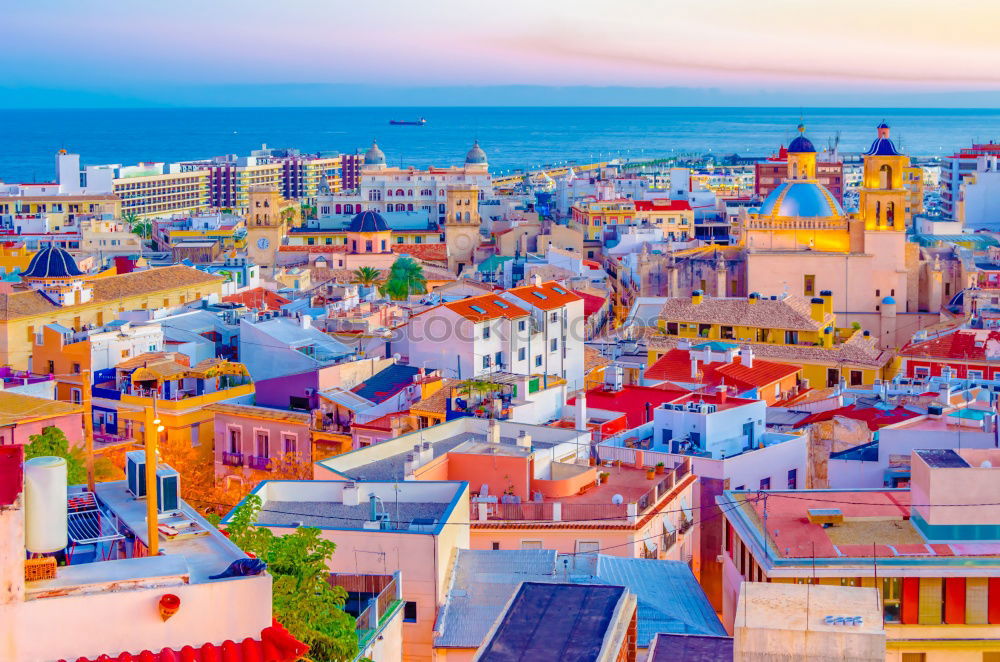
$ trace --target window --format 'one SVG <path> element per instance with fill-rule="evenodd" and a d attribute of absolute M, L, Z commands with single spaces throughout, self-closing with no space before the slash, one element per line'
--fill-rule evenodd
<path fill-rule="evenodd" d="M 234 454 L 241 453 L 241 430 L 237 428 L 230 428 L 229 433 L 229 452 Z"/>
<path fill-rule="evenodd" d="M 730 340 L 735 338 L 733 327 L 729 326 L 721 326 L 721 338 L 724 339 L 730 339 Z"/>
<path fill-rule="evenodd" d="M 535 358 L 535 366 L 537 367 L 541 367 L 542 365 L 542 356 L 538 354 Z"/>
<path fill-rule="evenodd" d="M 853 386 L 858 386 L 863 384 L 863 375 L 862 371 L 858 370 L 850 370 L 850 384 Z"/>
<path fill-rule="evenodd" d="M 771 482 L 770 477 L 760 479 L 759 490 L 771 490 Z"/>
<path fill-rule="evenodd" d="M 600 549 L 600 543 L 597 541 L 586 541 L 576 540 L 576 554 L 597 554 Z"/>
<path fill-rule="evenodd" d="M 483 329 L 483 339 L 485 340 L 490 338 L 490 329 L 488 326 L 484 326 Z"/>
<path fill-rule="evenodd" d="M 785 344 L 798 344 L 798 331 L 785 331 L 784 336 L 785 340 Z"/>
<path fill-rule="evenodd" d="M 916 367 L 914 370 L 914 376 L 918 378 L 925 378 L 929 377 L 930 371 L 928 367 Z"/>
<path fill-rule="evenodd" d="M 294 435 L 289 435 L 285 434 L 287 435 L 283 435 L 282 447 L 285 454 L 295 454 L 297 451 L 297 437 Z"/>
<path fill-rule="evenodd" d="M 265 458 L 269 457 L 269 439 L 267 431 L 256 431 L 256 456 Z"/>
<path fill-rule="evenodd" d="M 886 623 L 899 623 L 901 612 L 901 578 L 898 577 L 882 578 L 882 595 L 884 619 Z"/>
<path fill-rule="evenodd" d="M 404 622 L 413 623 L 417 623 L 417 605 L 415 601 L 408 601 L 404 603 L 403 620 Z"/>
<path fill-rule="evenodd" d="M 525 331 L 526 329 L 526 321 L 521 319 L 518 323 L 518 331 Z"/>
<path fill-rule="evenodd" d="M 807 296 L 813 296 L 815 293 L 815 275 L 806 274 L 804 277 L 804 294 Z"/>
<path fill-rule="evenodd" d="M 904 652 L 901 656 L 901 662 L 926 662 L 926 653 L 910 653 Z"/>
<path fill-rule="evenodd" d="M 538 550 L 542 549 L 542 541 L 538 540 L 521 540 L 521 550 Z"/>
<path fill-rule="evenodd" d="M 797 469 L 792 469 L 787 472 L 787 483 L 788 489 L 797 489 Z"/>
<path fill-rule="evenodd" d="M 983 372 L 980 370 L 969 370 L 967 375 L 969 380 L 979 380 L 983 378 Z"/>
<path fill-rule="evenodd" d="M 73 403 L 78 404 L 82 403 L 82 397 L 81 390 L 75 388 L 71 390 L 71 399 Z"/>
<path fill-rule="evenodd" d="M 678 323 L 674 322 L 667 322 L 666 328 L 667 334 L 672 335 L 678 335 Z"/>
<path fill-rule="evenodd" d="M 491 549 L 495 551 L 501 549 L 500 544 L 501 546 L 501 543 L 497 541 L 493 541 L 491 544 Z"/>
<path fill-rule="evenodd" d="M 558 349 L 558 338 L 552 338 L 550 341 L 550 351 L 557 351 Z"/>
<path fill-rule="evenodd" d="M 524 361 L 526 357 L 526 349 L 522 347 L 518 349 L 518 361 Z"/>
<path fill-rule="evenodd" d="M 550 322 L 554 323 L 558 321 L 558 313 L 553 311 L 550 315 Z"/>
<path fill-rule="evenodd" d="M 498 366 L 502 366 L 502 352 L 496 352 L 494 356 L 494 364 Z"/>
<path fill-rule="evenodd" d="M 75 374 L 80 374 L 81 372 L 81 365 L 78 363 L 73 363 L 72 366 L 72 373 Z"/>
<path fill-rule="evenodd" d="M 490 367 L 491 363 L 491 358 L 489 355 L 485 355 L 484 357 L 483 355 L 483 367 L 484 369 L 488 369 Z"/>

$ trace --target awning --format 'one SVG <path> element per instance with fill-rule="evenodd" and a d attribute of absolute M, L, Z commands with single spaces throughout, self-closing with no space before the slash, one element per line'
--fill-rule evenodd
<path fill-rule="evenodd" d="M 375 403 L 352 392 L 339 389 L 330 389 L 317 393 L 321 398 L 339 405 L 348 409 L 354 412 L 358 412 L 375 406 Z"/>
<path fill-rule="evenodd" d="M 669 517 L 664 517 L 662 521 L 665 533 L 669 534 L 675 532 L 676 528 L 670 520 Z"/>

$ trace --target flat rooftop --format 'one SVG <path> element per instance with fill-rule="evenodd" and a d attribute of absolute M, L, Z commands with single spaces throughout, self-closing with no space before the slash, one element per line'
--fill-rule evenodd
<path fill-rule="evenodd" d="M 727 504 L 737 502 L 741 505 L 727 511 L 727 517 L 745 540 L 752 540 L 761 548 L 766 541 L 768 559 L 778 565 L 811 565 L 815 556 L 819 564 L 861 564 L 871 568 L 873 555 L 891 565 L 926 562 L 954 565 L 963 557 L 988 559 L 991 569 L 1000 564 L 1000 538 L 940 543 L 928 542 L 911 519 L 911 493 L 909 489 L 885 489 L 881 490 L 824 490 L 772 491 L 766 493 L 767 526 L 764 532 L 764 500 L 754 492 L 726 491 L 718 500 Z M 843 515 L 843 522 L 826 528 L 809 520 L 809 510 L 837 510 Z"/>
<path fill-rule="evenodd" d="M 250 493 L 260 497 L 263 503 L 256 522 L 262 526 L 289 527 L 307 526 L 323 529 L 384 531 L 419 533 L 437 533 L 463 496 L 467 494 L 467 483 L 457 481 L 445 482 L 422 481 L 390 482 L 315 481 L 264 481 Z M 375 520 L 372 517 L 371 495 L 375 495 Z M 345 491 L 353 490 L 357 491 L 353 499 Z M 232 511 L 222 521 L 228 523 Z"/>

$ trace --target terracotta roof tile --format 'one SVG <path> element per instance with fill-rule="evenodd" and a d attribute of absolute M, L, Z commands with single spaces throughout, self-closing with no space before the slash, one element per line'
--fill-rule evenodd
<path fill-rule="evenodd" d="M 55 400 L 7 392 L 0 390 L 0 426 L 12 425 L 29 421 L 78 413 L 82 413 L 82 406 Z"/>
<path fill-rule="evenodd" d="M 692 303 L 691 297 L 676 297 L 667 299 L 660 312 L 660 318 L 670 322 L 682 322 L 808 331 L 819 331 L 832 323 L 833 319 L 832 315 L 827 315 L 822 323 L 811 317 L 811 304 L 806 298 L 795 296 L 789 296 L 778 299 L 762 299 L 753 304 L 746 298 L 717 298 L 705 297 L 700 304 Z"/>
<path fill-rule="evenodd" d="M 204 407 L 206 411 L 242 417 L 268 420 L 292 422 L 307 425 L 312 421 L 309 413 L 249 405 L 243 405 L 223 403 L 216 403 Z"/>
<path fill-rule="evenodd" d="M 900 355 L 906 357 L 976 361 L 980 362 L 993 361 L 1000 361 L 1000 331 L 983 329 L 961 329 L 932 339 L 909 343 L 900 350 Z"/>
<path fill-rule="evenodd" d="M 442 304 L 442 306 L 470 320 L 478 322 L 493 319 L 503 318 L 514 319 L 530 315 L 527 311 L 495 295 L 481 295 Z"/>
<path fill-rule="evenodd" d="M 876 348 L 873 336 L 864 337 L 860 331 L 844 342 L 836 345 L 831 349 L 814 346 L 766 344 L 767 343 L 744 342 L 752 347 L 755 357 L 796 364 L 811 363 L 841 364 L 880 368 L 885 366 L 892 358 L 892 353 Z M 668 351 L 676 347 L 679 338 L 661 335 L 654 331 L 646 334 L 647 347 L 651 350 Z"/>
<path fill-rule="evenodd" d="M 105 301 L 134 296 L 150 294 L 160 291 L 195 285 L 219 283 L 223 282 L 223 277 L 211 274 L 183 265 L 173 265 L 93 280 L 93 298 L 98 301 Z"/>

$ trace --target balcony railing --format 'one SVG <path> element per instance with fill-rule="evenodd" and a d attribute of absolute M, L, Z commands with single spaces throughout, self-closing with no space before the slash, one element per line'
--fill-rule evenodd
<path fill-rule="evenodd" d="M 270 458 L 262 456 L 254 456 L 252 455 L 247 457 L 247 465 L 252 469 L 261 470 L 265 471 L 270 470 Z"/>
<path fill-rule="evenodd" d="M 244 457 L 242 453 L 227 452 L 223 452 L 223 464 L 227 466 L 242 466 L 243 464 Z"/>

